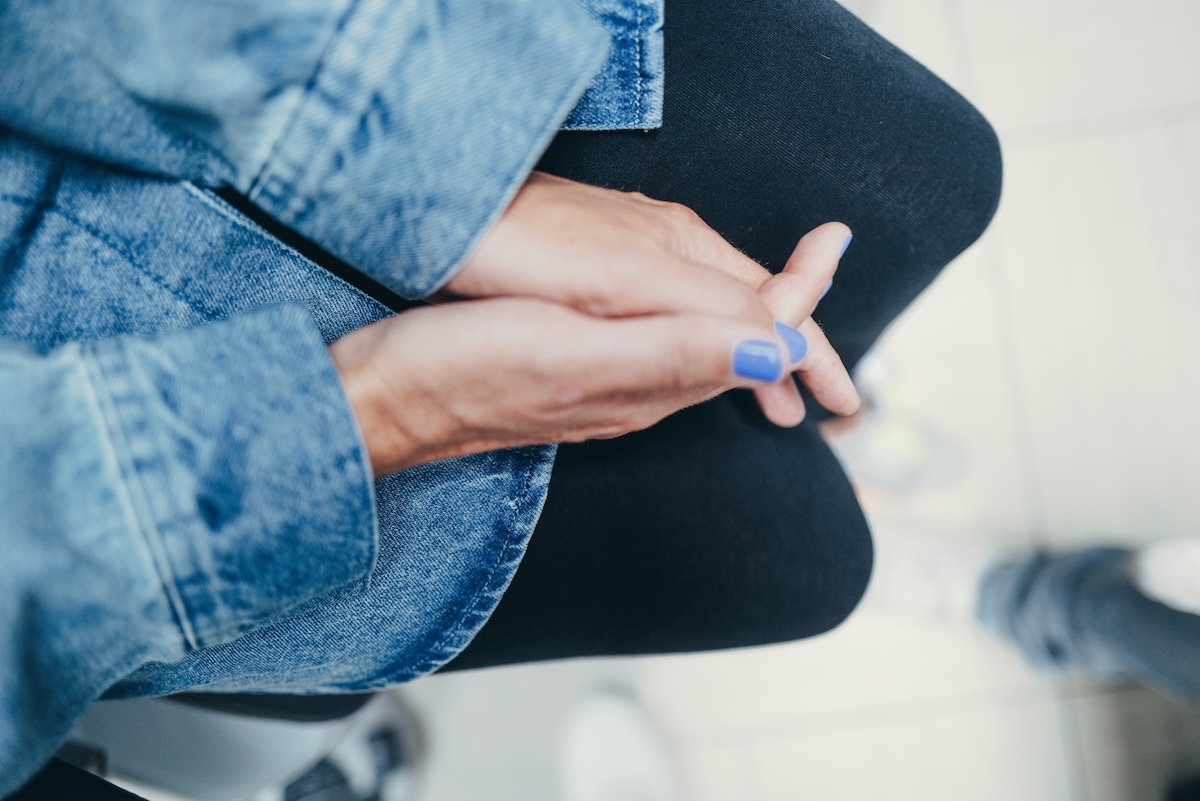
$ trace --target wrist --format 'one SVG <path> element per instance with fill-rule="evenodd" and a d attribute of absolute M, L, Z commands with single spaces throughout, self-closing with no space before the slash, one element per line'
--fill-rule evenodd
<path fill-rule="evenodd" d="M 356 335 L 362 332 L 354 332 L 329 346 L 329 351 L 345 395 L 358 426 L 374 476 L 379 477 L 393 473 L 417 463 L 416 454 L 423 448 L 409 433 L 394 425 L 388 412 L 398 404 L 398 399 L 392 396 L 382 387 L 380 378 L 372 368 L 366 353 L 369 349 Z"/>

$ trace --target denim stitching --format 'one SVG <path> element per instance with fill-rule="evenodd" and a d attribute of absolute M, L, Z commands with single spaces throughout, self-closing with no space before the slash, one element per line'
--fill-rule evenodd
<path fill-rule="evenodd" d="M 523 550 L 513 525 L 523 505 L 514 503 L 509 519 L 508 534 L 485 578 L 466 604 L 455 622 L 437 642 L 428 648 L 424 657 L 408 665 L 401 665 L 398 673 L 394 667 L 385 668 L 368 676 L 349 681 L 340 679 L 312 682 L 324 691 L 343 692 L 365 692 L 382 690 L 432 672 L 458 653 L 466 645 L 456 646 L 447 644 L 464 636 L 457 628 L 473 614 L 479 614 L 485 596 L 494 591 L 497 569 Z M 298 682 L 324 678 L 328 679 L 330 664 L 310 665 L 293 670 L 282 685 L 278 681 L 279 673 L 271 669 L 239 673 L 237 678 L 240 685 L 252 684 L 259 679 L 272 680 L 277 692 L 293 692 Z M 187 683 L 172 685 L 172 693 L 203 687 L 220 689 L 229 677 L 221 676 L 205 685 Z M 528 495 L 537 466 L 536 462 L 527 466 L 520 479 L 520 495 Z M 302 693 L 313 693 L 314 686 L 306 686 Z M 315 601 L 308 601 L 302 608 Z"/>
<path fill-rule="evenodd" d="M 316 63 L 311 74 L 305 84 L 303 92 L 289 116 L 267 157 L 251 182 L 247 190 L 247 195 L 253 195 L 258 188 L 273 161 L 279 154 L 301 115 L 303 107 L 308 101 L 310 93 L 316 88 L 317 82 L 325 66 L 327 57 L 344 29 L 348 21 L 358 10 L 360 0 L 351 0 L 346 12 L 342 16 Z M 290 182 L 280 181 L 282 187 L 289 197 L 294 193 Z M 278 180 L 277 175 L 272 177 Z"/>
<path fill-rule="evenodd" d="M 641 34 L 643 21 L 644 6 L 638 1 L 636 25 L 639 35 L 636 41 L 635 57 L 636 81 L 635 116 L 638 122 L 644 124 L 643 115 L 643 52 L 644 38 Z"/>
<path fill-rule="evenodd" d="M 55 206 L 51 210 L 66 220 L 76 225 L 90 234 L 124 260 L 132 267 L 173 297 L 183 303 L 206 320 L 210 321 L 221 317 L 218 312 L 195 302 L 172 287 L 159 275 L 140 263 L 132 253 L 128 252 L 123 245 L 92 225 L 76 217 L 61 207 Z"/>
<path fill-rule="evenodd" d="M 178 589 L 170 559 L 161 540 L 153 513 L 147 509 L 144 498 L 135 498 L 135 489 L 142 490 L 135 467 L 120 457 L 122 453 L 128 454 L 130 450 L 123 428 L 109 393 L 100 391 L 103 368 L 97 359 L 90 361 L 85 358 L 81 347 L 79 363 L 90 405 L 100 423 L 104 434 L 105 451 L 125 479 L 121 484 L 121 496 L 142 537 L 163 588 L 164 594 L 179 626 L 186 645 L 193 649 L 200 647 L 187 605 Z M 118 449 L 114 440 L 121 440 L 122 449 Z M 94 345 L 89 347 L 94 354 Z"/>
<path fill-rule="evenodd" d="M 518 512 L 518 504 L 513 504 L 508 520 L 508 535 L 496 558 L 489 569 L 487 578 L 481 583 L 460 615 L 442 638 L 430 648 L 427 658 L 410 670 L 417 675 L 427 673 L 454 655 L 449 652 L 461 650 L 447 644 L 453 640 L 460 638 L 464 635 L 460 630 L 464 620 L 475 614 L 481 614 L 479 607 L 483 605 L 483 597 L 490 594 L 496 578 L 496 572 L 499 567 L 511 558 L 508 553 L 514 549 L 514 540 L 518 536 L 514 525 Z M 536 463 L 528 463 L 522 477 L 520 492 L 521 496 L 528 495 Z"/>

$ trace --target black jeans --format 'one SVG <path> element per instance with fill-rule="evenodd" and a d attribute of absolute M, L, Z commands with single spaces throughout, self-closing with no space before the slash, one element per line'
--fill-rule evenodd
<path fill-rule="evenodd" d="M 1001 162 L 997 139 L 986 121 L 966 101 L 831 0 L 671 0 L 666 19 L 666 90 L 663 128 L 649 132 L 560 133 L 539 168 L 565 177 L 688 204 L 729 241 L 774 271 L 782 268 L 799 235 L 828 220 L 847 222 L 856 236 L 816 316 L 849 367 L 856 363 L 894 317 L 986 228 L 999 201 Z M 649 430 L 613 440 L 561 447 L 545 508 L 521 567 L 490 621 L 447 670 L 586 655 L 681 652 L 787 641 L 828 631 L 850 614 L 865 589 L 873 561 L 870 535 L 852 489 L 815 427 L 816 413 L 797 429 L 780 430 L 763 421 L 749 394 L 740 391 L 677 414 Z"/>

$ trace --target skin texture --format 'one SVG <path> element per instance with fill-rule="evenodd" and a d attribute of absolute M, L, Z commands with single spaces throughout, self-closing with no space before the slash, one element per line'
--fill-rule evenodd
<path fill-rule="evenodd" d="M 614 437 L 651 426 L 670 414 L 735 387 L 753 386 L 765 416 L 781 427 L 802 421 L 805 410 L 795 385 L 786 374 L 774 383 L 756 383 L 732 374 L 733 349 L 746 340 L 769 340 L 788 352 L 773 328 L 776 319 L 799 329 L 808 340 L 808 355 L 792 368 L 822 406 L 840 414 L 854 413 L 860 402 L 843 365 L 810 315 L 834 272 L 849 230 L 839 222 L 822 225 L 802 238 L 783 272 L 774 276 L 729 245 L 686 207 L 534 173 L 469 261 L 426 307 L 408 311 L 346 335 L 329 348 L 360 426 L 376 476 L 444 458 L 513 446 Z"/>

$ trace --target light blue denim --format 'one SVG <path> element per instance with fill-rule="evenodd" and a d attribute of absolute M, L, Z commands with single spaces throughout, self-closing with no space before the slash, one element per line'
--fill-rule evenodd
<path fill-rule="evenodd" d="M 1015 643 L 1027 659 L 1038 667 L 1077 670 L 1098 678 L 1137 680 L 1200 707 L 1200 616 L 1173 609 L 1147 597 L 1138 590 L 1130 574 L 1130 553 L 1124 549 L 1099 547 L 1056 555 L 1039 553 L 996 567 L 985 576 L 979 591 L 978 615 L 983 625 Z"/>
<path fill-rule="evenodd" d="M 373 482 L 360 437 L 324 345 L 387 314 L 386 308 L 287 248 L 216 197 L 210 188 L 232 184 L 277 218 L 402 296 L 422 297 L 447 281 L 502 210 L 558 128 L 647 128 L 660 121 L 663 82 L 660 0 L 310 0 L 216 1 L 9 0 L 0 11 L 0 544 L 0 797 L 14 790 L 50 755 L 93 700 L 194 690 L 320 693 L 370 690 L 426 674 L 452 658 L 486 621 L 516 569 L 543 502 L 555 451 L 549 446 L 502 451 L 427 465 Z"/>

